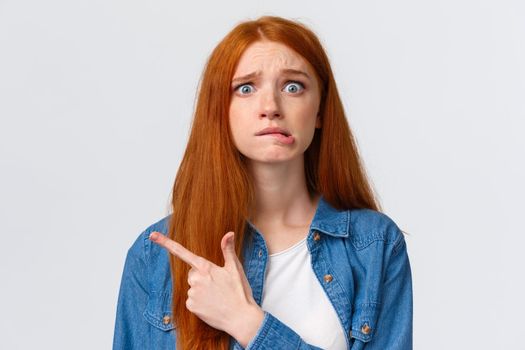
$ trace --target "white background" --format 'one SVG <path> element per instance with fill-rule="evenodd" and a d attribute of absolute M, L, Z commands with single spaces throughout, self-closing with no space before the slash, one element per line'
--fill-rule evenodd
<path fill-rule="evenodd" d="M 171 187 L 187 140 L 197 85 L 206 59 L 220 39 L 239 21 L 269 14 L 300 20 L 317 32 L 328 52 L 348 117 L 372 181 L 387 214 L 406 232 L 414 285 L 414 349 L 525 349 L 522 333 L 525 310 L 524 255 L 525 105 L 525 6 L 523 2 L 450 0 L 438 1 L 306 1 L 187 1 L 26 1 L 0 0 L 0 324 L 0 349 L 107 349 L 111 348 L 117 294 L 126 251 L 142 230 L 168 213 Z"/>

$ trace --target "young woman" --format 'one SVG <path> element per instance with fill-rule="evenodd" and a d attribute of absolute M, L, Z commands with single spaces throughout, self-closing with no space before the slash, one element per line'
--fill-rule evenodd
<path fill-rule="evenodd" d="M 208 60 L 201 83 L 190 138 L 173 186 L 171 214 L 147 228 L 128 251 L 119 295 L 113 349 L 126 349 L 405 349 L 412 349 L 412 291 L 410 267 L 403 234 L 393 221 L 381 212 L 365 174 L 354 139 L 347 123 L 328 59 L 317 37 L 303 24 L 277 17 L 266 16 L 236 26 L 216 47 Z"/>

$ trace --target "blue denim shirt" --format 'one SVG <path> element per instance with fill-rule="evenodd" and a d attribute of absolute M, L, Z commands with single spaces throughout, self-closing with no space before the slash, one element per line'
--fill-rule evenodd
<path fill-rule="evenodd" d="M 413 315 L 411 270 L 403 234 L 394 222 L 385 214 L 368 209 L 336 210 L 321 197 L 307 236 L 307 246 L 311 256 L 312 269 L 334 307 L 345 333 L 347 349 L 356 350 L 412 349 L 412 323 Z M 169 215 L 143 231 L 127 253 L 118 300 L 113 349 L 175 349 L 176 330 L 172 321 L 171 307 L 172 289 L 168 253 L 147 238 L 153 230 L 167 234 Z M 271 314 L 265 311 L 265 317 L 255 336 L 247 346 L 245 350 L 268 349 L 320 349 L 303 341 L 299 335 Z M 252 289 L 254 299 L 260 306 L 262 296 L 268 252 L 263 236 L 248 222 L 246 239 L 243 246 L 244 258 L 244 269 Z M 244 348 L 232 337 L 229 349 L 239 350 Z"/>

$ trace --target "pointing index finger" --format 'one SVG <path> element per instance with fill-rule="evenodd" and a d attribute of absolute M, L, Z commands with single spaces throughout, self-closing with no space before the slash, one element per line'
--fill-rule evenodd
<path fill-rule="evenodd" d="M 160 233 L 156 232 L 152 232 L 149 236 L 149 239 L 167 249 L 171 253 L 190 265 L 195 269 L 199 269 L 198 266 L 199 256 L 197 256 L 180 244 Z"/>

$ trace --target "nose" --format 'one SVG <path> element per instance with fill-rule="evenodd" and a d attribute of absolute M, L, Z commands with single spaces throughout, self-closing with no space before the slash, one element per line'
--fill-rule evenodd
<path fill-rule="evenodd" d="M 277 118 L 281 117 L 280 105 L 279 96 L 276 92 L 271 89 L 270 90 L 260 93 L 260 108 L 259 117 L 266 117 L 270 119 Z"/>

